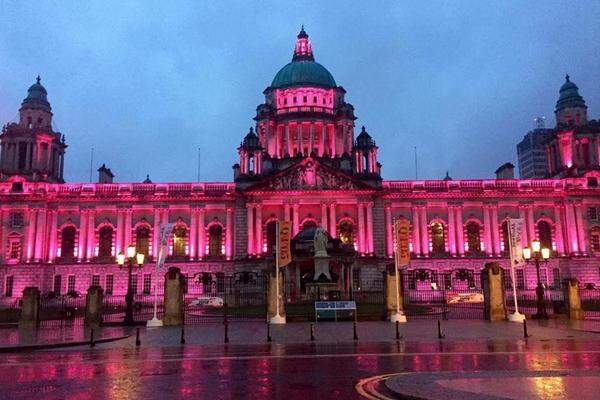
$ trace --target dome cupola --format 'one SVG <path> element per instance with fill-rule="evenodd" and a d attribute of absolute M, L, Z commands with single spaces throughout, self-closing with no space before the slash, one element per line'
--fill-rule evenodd
<path fill-rule="evenodd" d="M 46 89 L 42 86 L 40 82 L 41 78 L 38 76 L 35 83 L 29 87 L 27 97 L 23 100 L 22 105 L 23 108 L 37 109 L 41 109 L 45 111 L 50 112 L 51 108 L 50 104 L 47 99 L 47 93 Z"/>
<path fill-rule="evenodd" d="M 583 98 L 579 93 L 579 89 L 575 83 L 570 81 L 568 73 L 565 78 L 565 82 L 561 87 L 559 91 L 559 98 L 556 104 L 555 111 L 557 125 L 582 125 L 587 123 L 587 107 Z"/>
<path fill-rule="evenodd" d="M 309 38 L 303 27 L 297 37 L 293 57 L 291 62 L 286 65 L 277 73 L 272 82 L 270 87 L 273 89 L 279 89 L 297 86 L 310 86 L 326 88 L 335 88 L 337 85 L 331 73 L 323 66 L 315 61 Z"/>

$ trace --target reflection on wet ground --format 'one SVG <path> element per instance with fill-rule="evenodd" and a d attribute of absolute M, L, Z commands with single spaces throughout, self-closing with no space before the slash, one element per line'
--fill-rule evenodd
<path fill-rule="evenodd" d="M 600 364 L 600 340 L 567 340 L 524 340 L 400 341 L 396 343 L 278 344 L 211 346 L 192 345 L 160 347 L 81 349 L 0 355 L 0 383 L 3 387 L 2 398 L 21 399 L 35 398 L 116 399 L 192 398 L 225 399 L 249 398 L 253 399 L 276 398 L 295 399 L 362 398 L 353 388 L 359 379 L 375 375 L 404 372 L 530 371 L 541 374 L 549 370 L 589 371 L 597 375 Z M 530 385 L 545 381 L 536 380 L 534 375 L 530 380 Z"/>

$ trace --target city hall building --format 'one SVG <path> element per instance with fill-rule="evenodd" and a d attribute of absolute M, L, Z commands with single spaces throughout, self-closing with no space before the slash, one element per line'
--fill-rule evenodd
<path fill-rule="evenodd" d="M 26 286 L 37 286 L 42 293 L 85 292 L 91 284 L 103 286 L 106 295 L 122 295 L 126 292 L 127 272 L 116 264 L 115 257 L 131 244 L 147 256 L 145 265 L 134 272 L 133 285 L 137 294 L 150 293 L 160 224 L 175 223 L 169 242 L 166 265 L 177 267 L 190 278 L 206 272 L 218 280 L 248 271 L 261 272 L 272 266 L 276 221 L 292 221 L 295 259 L 285 270 L 286 287 L 298 298 L 308 297 L 307 284 L 311 279 L 310 244 L 316 227 L 323 227 L 329 235 L 331 278 L 343 292 L 380 290 L 383 270 L 393 261 L 393 222 L 399 218 L 410 222 L 412 260 L 407 268 L 418 284 L 430 289 L 432 281 L 450 288 L 468 284 L 469 273 L 480 270 L 486 262 L 497 261 L 507 269 L 507 218 L 525 219 L 524 246 L 536 239 L 552 250 L 552 257 L 542 268 L 542 282 L 548 287 L 558 287 L 563 278 L 574 277 L 589 287 L 600 285 L 600 122 L 587 118 L 587 107 L 575 84 L 567 77 L 555 106 L 556 125 L 545 144 L 547 172 L 546 179 L 513 179 L 510 163 L 498 169 L 496 179 L 382 180 L 377 143 L 365 127 L 355 127 L 355 108 L 345 100 L 346 92 L 327 69 L 315 60 L 307 34 L 302 29 L 296 39 L 292 61 L 279 70 L 264 93 L 264 102 L 257 107 L 254 127 L 241 139 L 236 158 L 231 182 L 114 182 L 110 168 L 100 167 L 98 183 L 65 182 L 63 178 L 66 137 L 52 128 L 52 109 L 39 78 L 29 89 L 19 111 L 19 121 L 5 125 L 0 136 L 0 293 L 3 304 L 17 300 Z M 536 268 L 527 266 L 516 271 L 516 284 L 522 291 L 536 287 Z M 189 286 L 189 291 L 202 292 L 201 284 Z"/>

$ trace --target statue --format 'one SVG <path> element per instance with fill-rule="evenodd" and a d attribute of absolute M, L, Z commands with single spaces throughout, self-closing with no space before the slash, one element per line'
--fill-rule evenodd
<path fill-rule="evenodd" d="M 328 257 L 327 250 L 328 237 L 324 228 L 319 227 L 315 230 L 314 241 L 314 257 Z"/>

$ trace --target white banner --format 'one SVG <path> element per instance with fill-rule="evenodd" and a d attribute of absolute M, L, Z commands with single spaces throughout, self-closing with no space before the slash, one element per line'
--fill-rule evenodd
<path fill-rule="evenodd" d="M 175 224 L 173 223 L 169 223 L 160 225 L 158 247 L 158 254 L 156 267 L 159 271 L 162 267 L 165 261 L 167 253 L 167 246 L 169 237 L 172 231 Z"/>
<path fill-rule="evenodd" d="M 525 222 L 524 219 L 508 219 L 509 235 L 509 252 L 511 259 L 512 266 L 515 267 L 523 266 L 525 262 L 523 255 L 522 241 L 522 234 L 524 227 Z"/>

